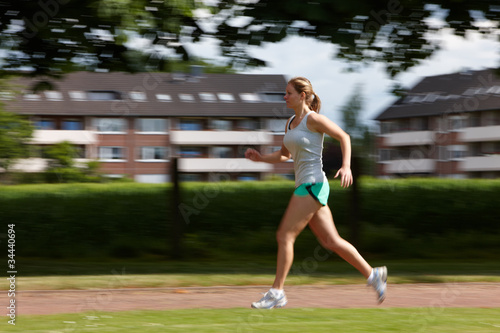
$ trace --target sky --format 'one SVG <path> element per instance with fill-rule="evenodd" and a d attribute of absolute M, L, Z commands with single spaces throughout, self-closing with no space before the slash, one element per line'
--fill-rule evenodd
<path fill-rule="evenodd" d="M 364 100 L 364 107 L 362 111 L 362 119 L 365 124 L 372 126 L 378 124 L 373 119 L 394 102 L 397 98 L 390 93 L 390 89 L 395 83 L 384 70 L 382 64 L 378 63 L 369 64 L 356 72 L 346 72 L 346 63 L 334 57 L 336 46 L 330 43 L 321 42 L 311 38 L 294 36 L 277 43 L 267 43 L 259 47 L 251 46 L 250 53 L 254 56 L 267 62 L 266 67 L 247 70 L 242 73 L 255 74 L 280 74 L 289 79 L 295 76 L 303 76 L 308 78 L 322 101 L 321 113 L 342 126 L 340 109 L 345 105 L 357 87 L 361 84 Z M 429 59 L 399 75 L 395 78 L 404 88 L 411 88 L 424 77 L 451 73 L 466 69 L 475 70 L 496 67 L 500 64 L 500 45 L 496 40 L 496 36 L 488 38 L 482 37 L 477 33 L 471 33 L 465 38 L 454 36 L 449 30 L 442 29 L 439 34 L 432 37 L 441 40 L 441 50 L 437 52 Z M 211 40 L 203 43 L 189 46 L 190 51 L 199 56 L 218 58 L 217 49 Z"/>

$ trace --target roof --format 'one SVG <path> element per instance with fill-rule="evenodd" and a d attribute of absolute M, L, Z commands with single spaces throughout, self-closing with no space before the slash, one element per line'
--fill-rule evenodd
<path fill-rule="evenodd" d="M 487 69 L 486 70 L 461 72 L 450 74 L 426 77 L 419 82 L 411 89 L 405 95 L 379 114 L 375 119 L 378 120 L 384 120 L 415 117 L 424 117 L 441 115 L 451 113 L 471 112 L 500 109 L 500 77 L 495 69 Z"/>
<path fill-rule="evenodd" d="M 107 73 L 89 72 L 75 72 L 64 75 L 61 79 L 19 77 L 13 84 L 20 85 L 25 93 L 29 92 L 35 84 L 46 81 L 52 85 L 50 89 L 31 95 L 25 95 L 6 103 L 7 110 L 21 114 L 34 115 L 113 116 L 190 116 L 263 117 L 286 118 L 292 115 L 293 111 L 286 108 L 283 97 L 287 82 L 283 75 L 223 74 L 204 74 L 195 76 L 183 74 L 159 73 L 135 73 L 111 72 Z M 93 100 L 98 96 L 102 98 L 117 97 L 113 100 Z"/>

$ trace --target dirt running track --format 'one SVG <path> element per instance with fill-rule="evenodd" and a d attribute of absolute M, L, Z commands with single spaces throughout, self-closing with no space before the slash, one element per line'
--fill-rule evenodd
<path fill-rule="evenodd" d="M 153 309 L 157 310 L 199 308 L 217 308 L 250 307 L 250 303 L 259 299 L 262 292 L 266 291 L 266 287 L 250 286 L 252 287 L 212 287 L 190 288 L 155 288 L 131 289 L 40 291 L 26 291 L 16 292 L 16 301 L 17 315 L 40 314 L 75 313 L 86 311 L 116 311 Z M 405 284 L 389 285 L 387 300 L 379 307 L 422 307 L 426 308 L 443 307 L 500 307 L 500 283 L 449 283 L 445 284 Z M 352 308 L 368 308 L 377 307 L 374 291 L 366 286 L 356 285 L 324 286 L 288 286 L 286 290 L 289 301 L 287 307 Z M 0 304 L 8 305 L 9 300 L 6 291 L 0 294 Z"/>

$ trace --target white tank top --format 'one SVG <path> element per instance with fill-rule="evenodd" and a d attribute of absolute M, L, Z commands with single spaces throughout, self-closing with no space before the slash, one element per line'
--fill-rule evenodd
<path fill-rule="evenodd" d="M 312 111 L 310 111 L 295 128 L 291 129 L 290 125 L 295 117 L 295 115 L 290 118 L 287 131 L 284 137 L 283 142 L 285 146 L 291 154 L 294 161 L 295 177 L 295 185 L 298 186 L 304 183 L 319 183 L 328 181 L 323 170 L 322 157 L 323 141 L 324 135 L 321 133 L 313 132 L 307 128 L 307 118 Z"/>

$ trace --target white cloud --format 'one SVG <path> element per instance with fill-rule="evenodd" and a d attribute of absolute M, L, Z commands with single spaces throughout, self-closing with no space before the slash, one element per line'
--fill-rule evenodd
<path fill-rule="evenodd" d="M 363 95 L 365 99 L 365 106 L 363 119 L 368 123 L 396 99 L 389 91 L 394 83 L 384 71 L 382 64 L 376 63 L 360 67 L 358 72 L 346 72 L 346 63 L 334 57 L 336 50 L 335 45 L 310 38 L 294 36 L 277 43 L 266 43 L 260 47 L 250 47 L 249 50 L 253 56 L 264 60 L 268 63 L 267 67 L 248 70 L 244 73 L 263 74 L 282 74 L 288 79 L 295 76 L 305 76 L 311 81 L 315 90 L 322 100 L 322 113 L 341 125 L 341 117 L 339 110 L 347 101 L 357 84 L 361 83 L 363 87 Z M 498 66 L 499 54 L 499 45 L 494 38 L 485 38 L 476 33 L 469 33 L 465 39 L 454 35 L 448 30 L 444 29 L 431 38 L 437 38 L 441 44 L 441 49 L 429 59 L 401 74 L 396 79 L 405 87 L 411 87 L 425 76 L 437 75 L 451 73 L 467 68 L 475 70 Z M 189 46 L 190 51 L 201 57 L 208 58 L 221 58 L 214 40 L 208 40 L 203 43 Z"/>

